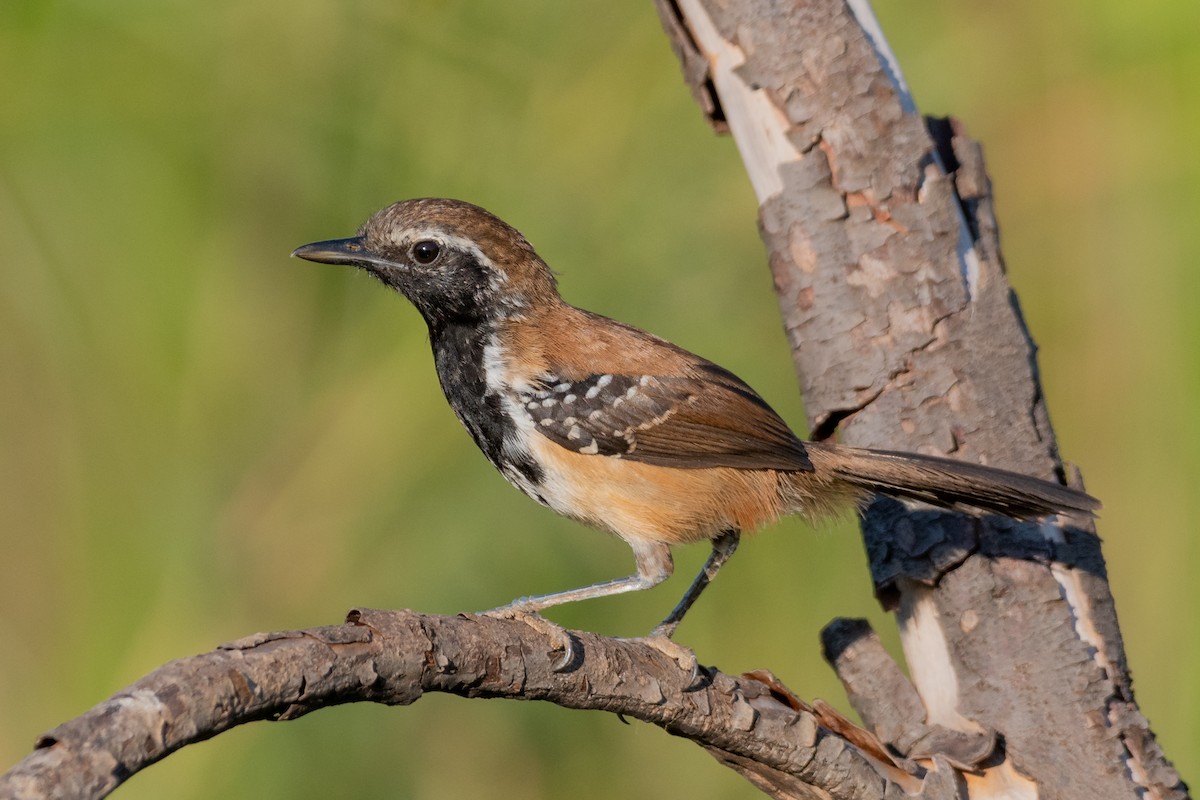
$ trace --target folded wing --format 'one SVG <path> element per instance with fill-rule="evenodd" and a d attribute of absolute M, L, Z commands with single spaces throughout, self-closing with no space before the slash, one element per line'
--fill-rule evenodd
<path fill-rule="evenodd" d="M 571 381 L 552 375 L 542 376 L 535 390 L 519 393 L 516 397 L 540 434 L 573 451 L 683 469 L 719 467 L 805 471 L 813 470 L 804 445 L 765 401 L 735 375 L 707 361 L 693 366 L 694 375 L 641 375 L 593 374 Z"/>

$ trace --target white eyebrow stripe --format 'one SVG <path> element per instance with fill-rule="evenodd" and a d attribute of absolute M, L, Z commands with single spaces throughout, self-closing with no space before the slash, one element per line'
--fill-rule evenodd
<path fill-rule="evenodd" d="M 436 240 L 444 246 L 470 253 L 482 265 L 495 275 L 497 280 L 507 283 L 508 277 L 505 272 L 497 268 L 493 261 L 487 256 L 483 252 L 475 242 L 469 238 L 450 234 L 440 227 L 422 227 L 418 228 L 404 228 L 394 232 L 391 238 L 394 245 L 398 247 L 407 247 L 423 239 L 429 239 Z"/>

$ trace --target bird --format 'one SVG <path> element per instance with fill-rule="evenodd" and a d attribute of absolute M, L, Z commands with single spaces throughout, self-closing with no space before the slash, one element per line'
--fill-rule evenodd
<path fill-rule="evenodd" d="M 672 546 L 708 541 L 712 548 L 705 564 L 671 612 L 651 631 L 650 638 L 669 640 L 689 609 L 737 549 L 741 536 L 789 514 L 814 520 L 864 505 L 878 494 L 978 515 L 997 514 L 1023 520 L 1058 514 L 1093 514 L 1101 504 L 1085 492 L 1041 479 L 963 461 L 921 454 L 851 448 L 830 441 L 802 441 L 756 391 L 728 370 L 644 330 L 570 305 L 559 294 L 556 276 L 519 231 L 479 206 L 453 199 L 421 198 L 394 203 L 374 213 L 353 237 L 303 244 L 292 255 L 314 262 L 348 265 L 365 271 L 412 302 L 427 324 L 437 375 L 449 406 L 488 460 L 515 488 L 561 515 L 616 535 L 632 548 L 636 570 L 631 575 L 563 591 L 522 597 L 492 611 L 534 615 L 556 605 L 649 589 L 673 574 Z"/>

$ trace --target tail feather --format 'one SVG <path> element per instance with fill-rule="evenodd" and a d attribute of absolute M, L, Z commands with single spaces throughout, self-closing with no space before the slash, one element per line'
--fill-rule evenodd
<path fill-rule="evenodd" d="M 1084 492 L 1055 483 L 1009 471 L 956 460 L 913 453 L 857 449 L 827 444 L 811 445 L 807 443 L 815 469 L 860 489 L 895 497 L 915 500 L 954 510 L 991 512 L 1019 519 L 1026 519 L 1061 513 L 1093 513 L 1100 508 L 1100 502 Z"/>

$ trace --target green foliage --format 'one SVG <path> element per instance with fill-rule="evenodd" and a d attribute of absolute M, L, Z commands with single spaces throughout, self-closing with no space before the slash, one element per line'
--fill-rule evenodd
<path fill-rule="evenodd" d="M 349 234 L 376 208 L 401 197 L 447 194 L 483 204 L 521 228 L 556 269 L 569 300 L 647 327 L 736 370 L 801 430 L 804 421 L 754 220 L 754 201 L 732 142 L 711 136 L 692 103 L 649 3 L 301 2 L 10 0 L 0 7 L 0 552 L 0 767 L 24 756 L 35 736 L 166 661 L 254 631 L 333 622 L 353 604 L 452 612 L 625 574 L 633 564 L 622 545 L 556 518 L 509 489 L 474 450 L 440 397 L 418 315 L 363 276 L 286 257 L 298 243 Z M 1194 528 L 1200 437 L 1196 414 L 1200 235 L 1200 87 L 1194 3 L 924 4 L 888 3 L 878 9 L 922 108 L 959 116 L 986 146 L 998 194 L 1006 257 L 1035 336 L 1062 446 L 1106 504 L 1101 529 L 1142 706 L 1185 776 L 1198 774 L 1200 630 L 1189 585 L 1200 562 Z M 694 748 L 636 724 L 552 708 L 429 697 L 409 709 L 337 708 L 282 727 L 257 724 L 180 753 L 131 782 L 123 796 L 607 797 L 617 790 L 640 796 L 749 797 L 753 790 Z M 859 539 L 847 523 L 814 532 L 789 521 L 747 544 L 679 632 L 704 660 L 732 671 L 769 666 L 801 694 L 844 701 L 816 646 L 817 630 L 834 615 L 868 615 L 889 638 L 891 624 L 871 600 Z M 559 610 L 558 621 L 618 635 L 644 633 L 681 593 L 684 576 L 655 591 Z M 699 567 L 703 547 L 679 555 L 681 576 Z"/>

